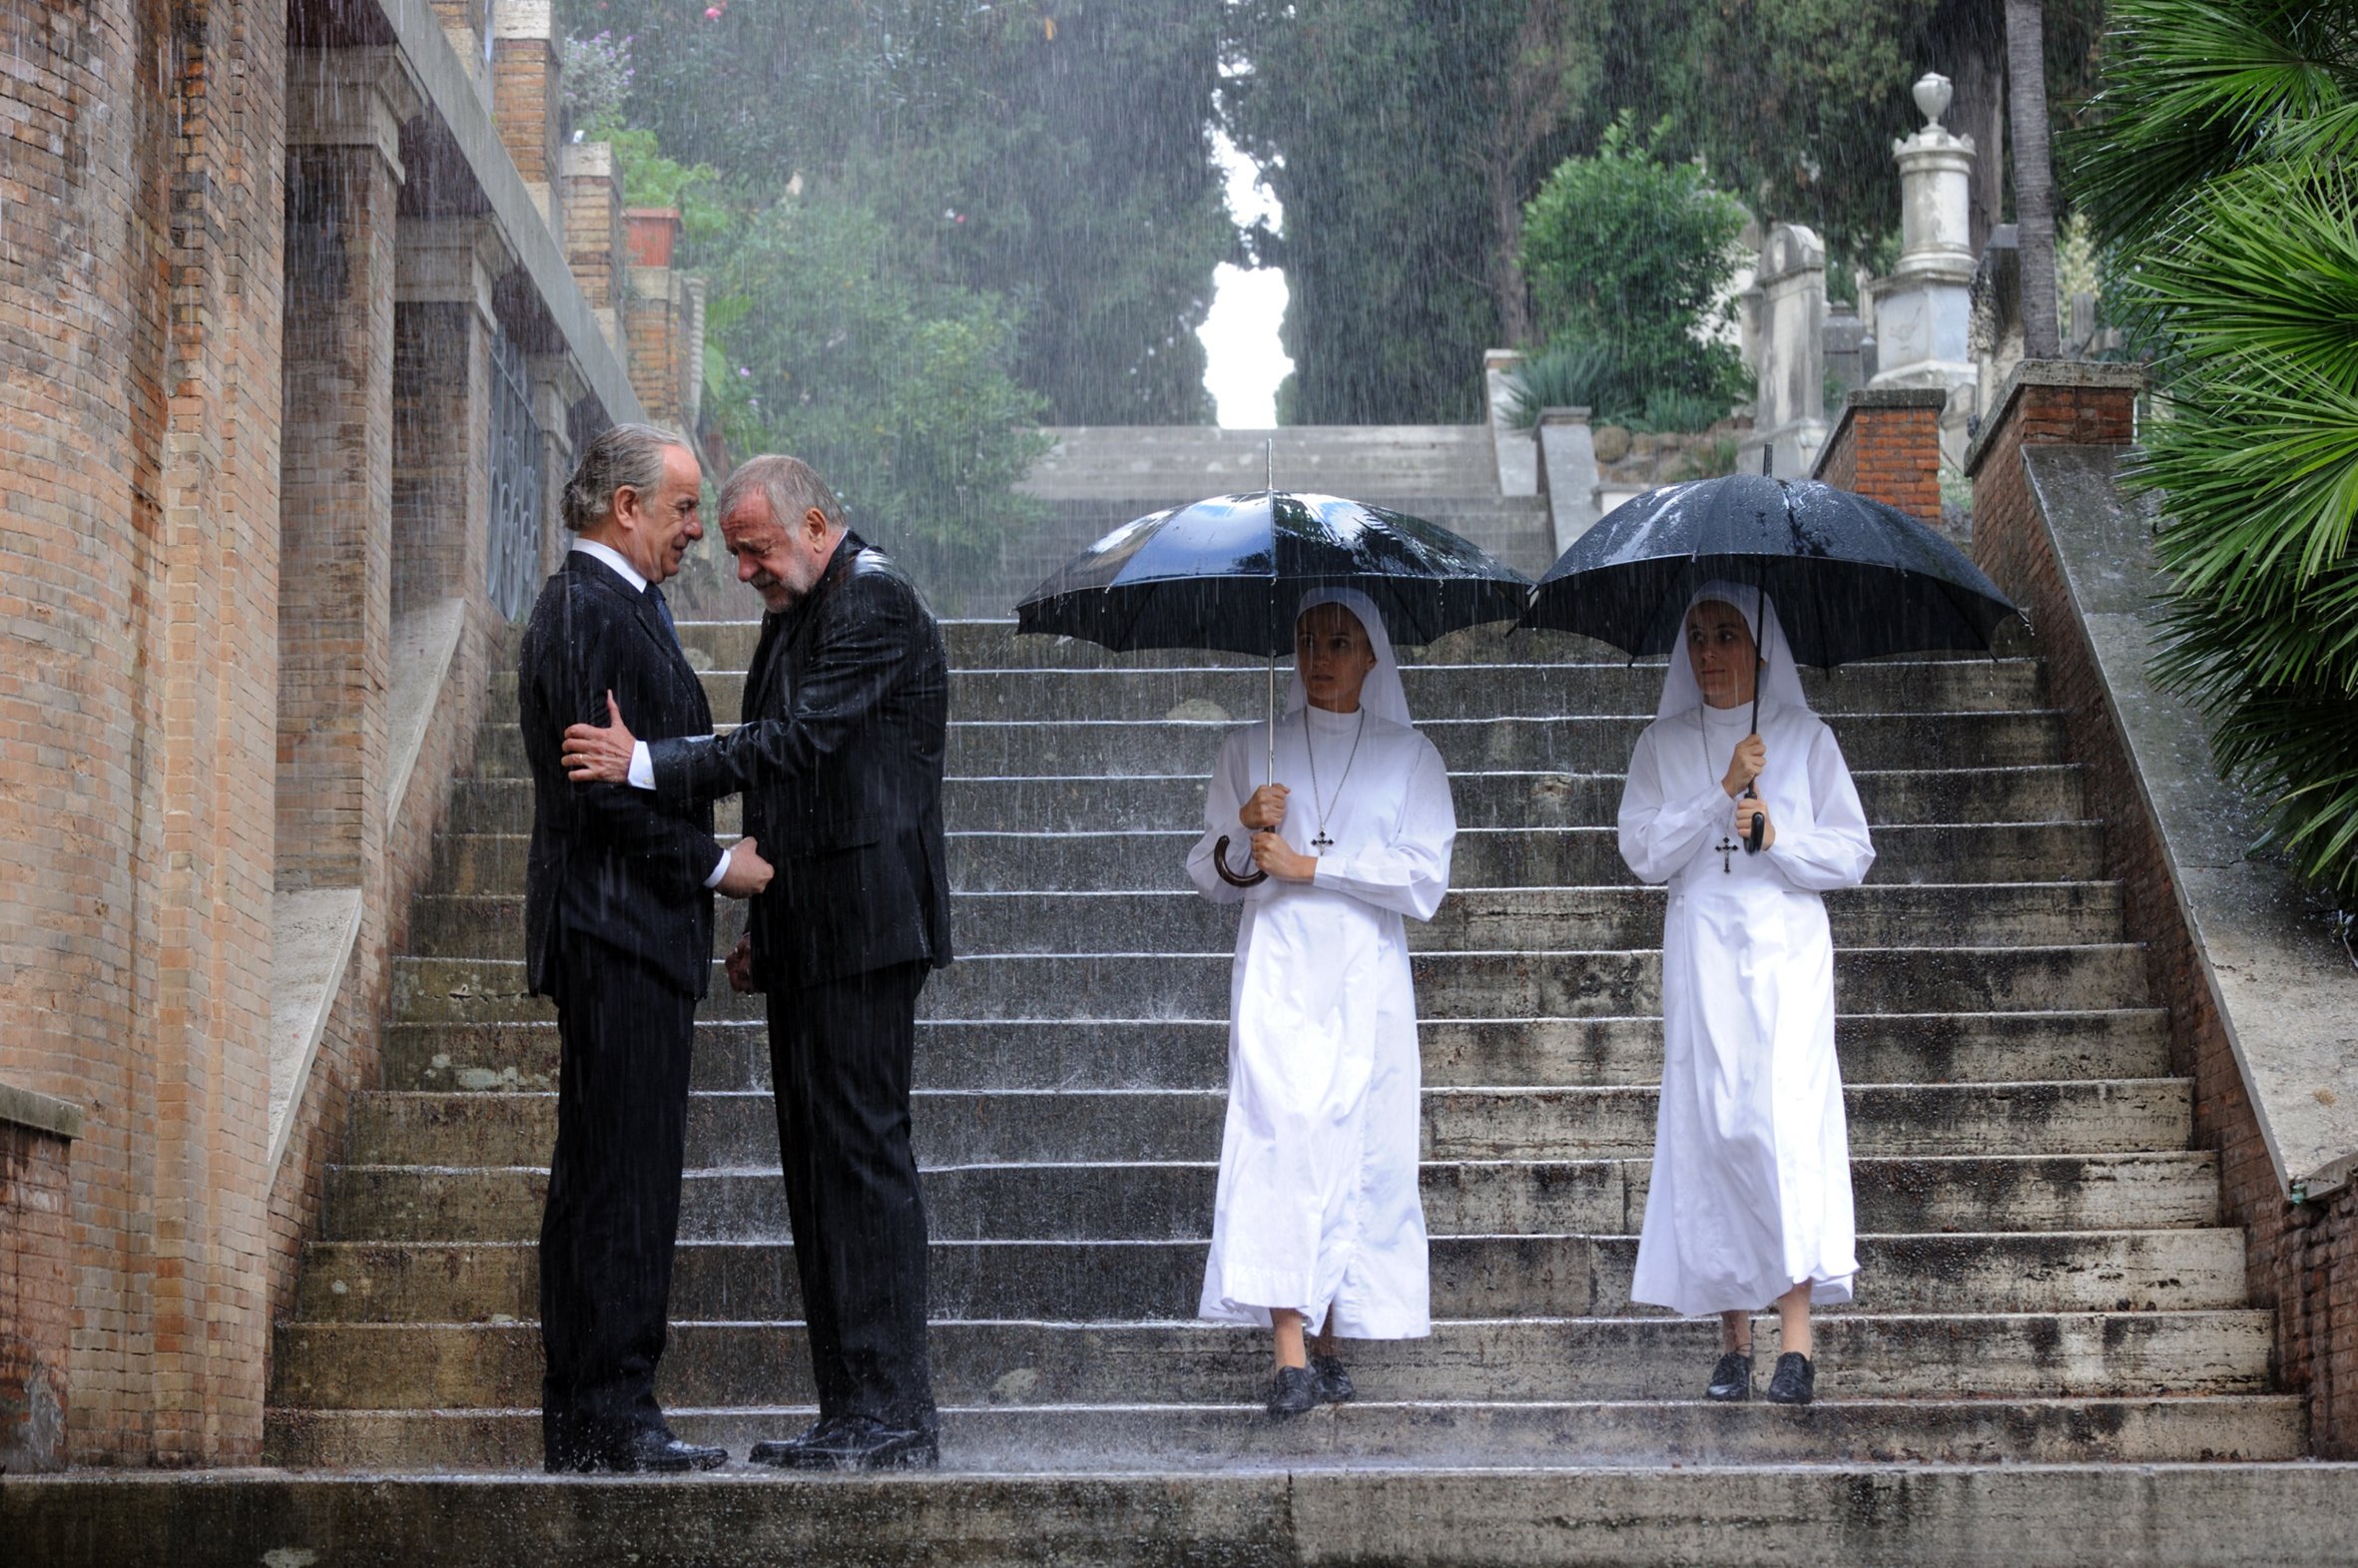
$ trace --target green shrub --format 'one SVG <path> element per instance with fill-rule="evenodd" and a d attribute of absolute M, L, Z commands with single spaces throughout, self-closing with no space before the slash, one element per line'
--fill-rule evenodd
<path fill-rule="evenodd" d="M 1511 374 L 1510 419 L 1518 428 L 1534 425 L 1543 409 L 1553 407 L 1588 407 L 1594 424 L 1626 422 L 1644 407 L 1644 389 L 1632 379 L 1617 350 L 1604 342 L 1563 339 L 1521 362 Z"/>
<path fill-rule="evenodd" d="M 1571 340 L 1610 356 L 1624 370 L 1611 384 L 1735 400 L 1744 394 L 1747 379 L 1734 346 L 1708 337 L 1725 322 L 1720 301 L 1736 264 L 1736 243 L 1747 217 L 1734 198 L 1710 186 L 1701 168 L 1661 157 L 1662 128 L 1643 138 L 1626 112 L 1606 131 L 1594 156 L 1569 159 L 1555 169 L 1525 209 L 1519 253 L 1540 332 L 1549 343 Z"/>

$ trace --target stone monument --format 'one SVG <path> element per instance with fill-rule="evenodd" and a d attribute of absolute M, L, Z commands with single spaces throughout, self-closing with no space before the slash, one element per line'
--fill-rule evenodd
<path fill-rule="evenodd" d="M 1824 244 L 1812 230 L 1801 225 L 1781 224 L 1772 227 L 1762 247 L 1757 282 L 1744 298 L 1745 343 L 1756 380 L 1754 429 L 1739 448 L 1739 469 L 1759 472 L 1764 447 L 1770 454 L 1770 472 L 1789 478 L 1807 477 L 1829 430 L 1824 411 L 1826 295 Z"/>
<path fill-rule="evenodd" d="M 1976 150 L 1972 137 L 1953 134 L 1939 123 L 1954 95 L 1948 78 L 1929 72 L 1914 85 L 1914 100 L 1928 123 L 1914 135 L 1893 143 L 1902 181 L 1903 251 L 1892 274 L 1869 285 L 1878 367 L 1869 384 L 1875 387 L 1941 387 L 1952 394 L 1942 418 L 1943 457 L 1951 467 L 1963 462 L 1969 417 L 1977 411 L 1976 366 L 1969 342 L 1972 285 L 1976 267 L 1969 230 L 1970 181 Z"/>

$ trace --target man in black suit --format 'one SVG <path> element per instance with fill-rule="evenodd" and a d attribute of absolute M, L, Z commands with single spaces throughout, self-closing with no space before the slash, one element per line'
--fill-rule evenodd
<path fill-rule="evenodd" d="M 931 1464 L 938 1454 L 926 1354 L 926 1235 L 909 1133 L 915 1001 L 929 971 L 950 962 L 949 903 L 940 802 L 948 686 L 943 638 L 913 585 L 893 563 L 846 529 L 836 497 L 805 463 L 767 455 L 740 466 L 720 493 L 724 541 L 769 610 L 747 683 L 741 727 L 726 738 L 637 741 L 622 723 L 567 731 L 565 761 L 575 780 L 632 781 L 675 809 L 743 790 L 746 830 L 770 845 L 779 867 L 728 967 L 739 990 L 765 990 L 786 1187 L 821 1416 L 801 1437 L 756 1444 L 752 1460 L 796 1468 L 872 1468 Z"/>
<path fill-rule="evenodd" d="M 674 1438 L 655 1398 L 679 1211 L 694 1013 L 710 982 L 714 891 L 748 898 L 771 879 L 751 833 L 725 853 L 712 835 L 712 809 L 611 785 L 582 788 L 567 782 L 558 754 L 564 726 L 623 707 L 650 736 L 709 735 L 712 720 L 700 681 L 682 653 L 660 588 L 700 537 L 701 472 L 693 454 L 672 436 L 644 425 L 617 425 L 590 441 L 564 493 L 564 521 L 576 536 L 564 563 L 539 593 L 521 644 L 518 687 L 522 736 L 536 790 L 525 888 L 528 989 L 555 1001 L 560 1048 L 558 1129 L 540 1243 L 545 1464 L 550 1471 L 682 1471 L 725 1463 L 727 1452 Z"/>

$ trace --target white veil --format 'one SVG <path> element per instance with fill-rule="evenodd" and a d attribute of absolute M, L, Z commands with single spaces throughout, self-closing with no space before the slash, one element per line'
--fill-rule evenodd
<path fill-rule="evenodd" d="M 1346 587 L 1319 587 L 1306 592 L 1298 606 L 1296 619 L 1314 607 L 1326 604 L 1341 604 L 1359 620 L 1368 637 L 1377 661 L 1361 691 L 1361 707 L 1377 716 L 1408 728 L 1412 721 L 1399 668 L 1381 612 L 1366 593 Z M 1297 669 L 1291 680 L 1284 712 L 1290 715 L 1307 707 L 1307 694 Z"/>
<path fill-rule="evenodd" d="M 1760 695 L 1767 701 L 1810 711 L 1788 640 L 1784 637 L 1773 600 L 1765 597 L 1759 588 L 1717 579 L 1698 587 L 1680 614 L 1681 633 L 1670 654 L 1665 685 L 1655 713 L 1656 721 L 1700 708 L 1704 702 L 1685 648 L 1683 624 L 1696 605 L 1707 601 L 1727 604 L 1742 616 L 1768 663 L 1761 675 Z"/>

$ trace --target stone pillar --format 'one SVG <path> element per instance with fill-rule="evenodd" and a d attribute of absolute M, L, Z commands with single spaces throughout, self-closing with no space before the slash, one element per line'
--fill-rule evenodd
<path fill-rule="evenodd" d="M 491 89 L 488 63 L 493 0 L 430 0 L 431 7 L 451 47 L 464 67 L 486 110 L 491 108 Z"/>
<path fill-rule="evenodd" d="M 628 352 L 626 360 L 634 387 L 651 423 L 693 437 L 701 396 L 703 285 L 669 264 L 680 222 L 676 210 L 634 210 L 628 214 L 631 254 L 625 319 Z"/>
<path fill-rule="evenodd" d="M 1871 285 L 1879 366 L 1870 384 L 1876 387 L 1938 387 L 1951 394 L 1943 418 L 1944 450 L 1951 464 L 1962 463 L 1969 419 L 1977 411 L 1976 368 L 1970 342 L 1973 280 L 1977 266 L 1970 239 L 1970 189 L 1976 150 L 1972 137 L 1952 134 L 1939 123 L 1953 98 L 1949 79 L 1930 72 L 1915 84 L 1914 98 L 1927 123 L 1917 134 L 1893 144 L 1902 176 L 1903 252 L 1892 275 Z"/>
<path fill-rule="evenodd" d="M 281 890 L 363 886 L 381 857 L 391 565 L 392 383 L 396 203 L 401 181 L 398 132 L 422 100 L 396 50 L 298 51 L 290 57 L 286 304 L 284 333 L 276 886 Z"/>
<path fill-rule="evenodd" d="M 620 316 L 626 263 L 620 187 L 610 143 L 569 144 L 560 149 L 560 176 L 566 252 L 569 267 L 609 342 L 620 353 L 625 348 Z"/>
<path fill-rule="evenodd" d="M 1599 472 L 1589 422 L 1590 410 L 1584 407 L 1553 407 L 1541 410 L 1537 430 L 1539 492 L 1548 498 L 1555 550 L 1559 554 L 1597 522 L 1596 494 Z"/>
<path fill-rule="evenodd" d="M 1485 404 L 1492 437 L 1501 495 L 1526 496 L 1538 494 L 1538 454 L 1534 429 L 1514 427 L 1511 416 L 1514 392 L 1513 373 L 1524 357 L 1517 349 L 1494 348 L 1485 351 L 1483 358 Z"/>
<path fill-rule="evenodd" d="M 569 547 L 570 536 L 562 521 L 562 494 L 576 458 L 570 434 L 572 409 L 588 394 L 587 383 L 568 354 L 533 356 L 529 362 L 535 420 L 542 434 L 544 513 L 540 554 L 544 571 L 556 571 Z"/>
<path fill-rule="evenodd" d="M 560 63 L 550 0 L 498 0 L 492 23 L 491 68 L 493 116 L 500 138 L 533 200 L 553 233 L 563 233 L 559 201 L 559 93 Z"/>
<path fill-rule="evenodd" d="M 401 229 L 396 285 L 392 502 L 394 614 L 400 616 L 439 598 L 459 597 L 475 612 L 490 612 L 486 589 L 490 414 L 490 340 L 496 327 L 492 286 L 513 264 L 513 255 L 493 224 L 482 219 L 436 219 L 406 225 Z"/>
<path fill-rule="evenodd" d="M 1846 406 L 1816 464 L 1812 477 L 1889 504 L 1931 527 L 1939 527 L 1943 514 L 1939 477 L 1941 461 L 1940 419 L 1949 397 L 1941 388 L 1898 388 L 1856 389 L 1848 395 Z"/>
<path fill-rule="evenodd" d="M 1770 471 L 1782 477 L 1798 477 L 1808 473 L 1825 438 L 1824 397 L 1825 251 L 1814 231 L 1800 225 L 1776 225 L 1764 241 L 1756 288 L 1745 300 L 1756 381 L 1754 429 L 1739 448 L 1739 471 L 1759 471 L 1764 446 L 1771 455 Z"/>

